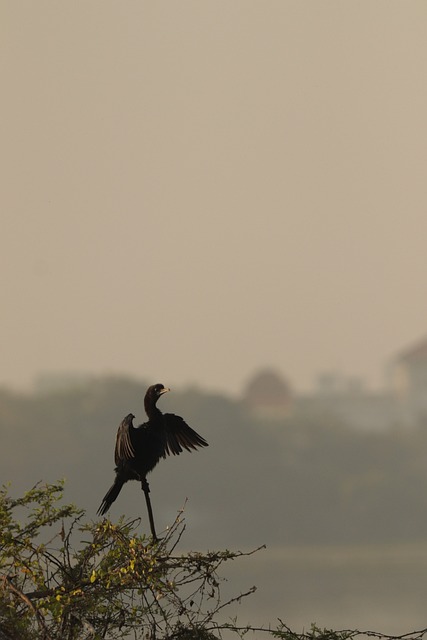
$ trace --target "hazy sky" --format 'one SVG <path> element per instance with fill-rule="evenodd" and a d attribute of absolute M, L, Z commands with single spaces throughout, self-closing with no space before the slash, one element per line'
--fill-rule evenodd
<path fill-rule="evenodd" d="M 257 368 L 275 365 L 299 388 L 308 388 L 317 373 L 331 368 L 366 377 L 372 384 L 381 382 L 383 366 L 394 353 L 427 334 L 427 2 L 419 1 L 190 0 L 150 2 L 141 0 L 0 1 L 1 83 L 1 295 L 0 384 L 28 386 L 38 371 L 122 372 L 173 385 L 192 383 L 236 393 Z"/>

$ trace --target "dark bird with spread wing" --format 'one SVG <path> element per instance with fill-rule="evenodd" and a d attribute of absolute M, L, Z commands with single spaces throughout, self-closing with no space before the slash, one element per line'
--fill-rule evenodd
<path fill-rule="evenodd" d="M 208 446 L 206 440 L 197 433 L 179 416 L 167 413 L 163 414 L 156 406 L 158 398 L 170 390 L 161 384 L 156 384 L 149 387 L 146 393 L 144 401 L 145 410 L 149 420 L 138 427 L 133 426 L 134 414 L 128 414 L 118 428 L 115 450 L 116 477 L 113 484 L 105 496 L 98 510 L 98 515 L 104 515 L 118 496 L 124 484 L 130 480 L 140 481 L 146 499 L 152 535 L 156 539 L 154 524 L 149 495 L 149 487 L 146 476 L 157 464 L 161 458 L 171 454 L 178 455 L 185 449 L 189 451 L 202 447 Z"/>

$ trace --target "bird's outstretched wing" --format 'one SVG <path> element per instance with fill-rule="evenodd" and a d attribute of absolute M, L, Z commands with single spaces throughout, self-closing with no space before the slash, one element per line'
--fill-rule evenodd
<path fill-rule="evenodd" d="M 186 423 L 181 417 L 174 414 L 167 413 L 163 415 L 164 434 L 165 438 L 163 458 L 167 455 L 179 455 L 185 449 L 188 451 L 194 450 L 200 447 L 204 447 L 208 446 L 206 440 L 190 427 Z"/>
<path fill-rule="evenodd" d="M 128 414 L 121 423 L 117 431 L 115 451 L 115 462 L 116 466 L 125 461 L 135 457 L 135 451 L 131 439 L 130 430 L 133 429 L 133 422 L 134 414 Z"/>

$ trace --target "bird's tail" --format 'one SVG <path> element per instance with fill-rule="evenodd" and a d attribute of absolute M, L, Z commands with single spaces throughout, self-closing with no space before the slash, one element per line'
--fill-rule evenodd
<path fill-rule="evenodd" d="M 108 491 L 104 497 L 100 506 L 97 512 L 97 514 L 101 516 L 105 514 L 109 509 L 112 504 L 118 496 L 124 484 L 124 481 L 118 477 L 116 477 L 115 481 Z"/>

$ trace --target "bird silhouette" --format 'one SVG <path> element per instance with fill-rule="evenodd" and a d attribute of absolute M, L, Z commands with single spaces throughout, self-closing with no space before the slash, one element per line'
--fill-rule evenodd
<path fill-rule="evenodd" d="M 145 495 L 153 539 L 157 539 L 149 494 L 149 487 L 146 476 L 156 466 L 160 459 L 170 455 L 178 455 L 184 450 L 191 451 L 201 447 L 208 446 L 208 443 L 179 416 L 168 413 L 163 414 L 155 404 L 162 395 L 171 390 L 159 383 L 149 387 L 144 398 L 144 407 L 149 420 L 136 428 L 132 424 L 135 416 L 131 413 L 126 416 L 118 428 L 115 449 L 116 476 L 114 482 L 103 499 L 98 511 L 98 515 L 104 515 L 118 496 L 124 484 L 130 480 L 139 480 Z"/>

